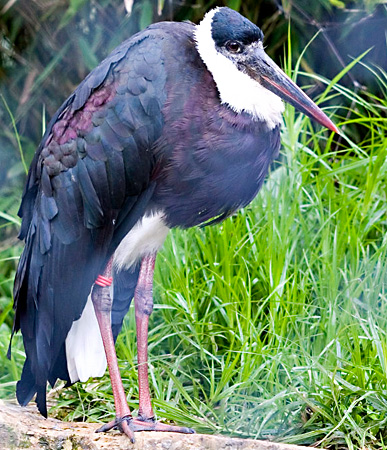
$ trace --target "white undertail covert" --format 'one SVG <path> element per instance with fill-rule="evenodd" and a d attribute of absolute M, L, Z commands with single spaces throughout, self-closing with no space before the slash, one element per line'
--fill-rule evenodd
<path fill-rule="evenodd" d="M 107 363 L 99 327 L 90 295 L 80 318 L 74 322 L 66 338 L 65 345 L 66 351 L 67 367 L 72 384 L 77 381 L 85 382 L 91 377 L 101 377 L 106 371 Z"/>

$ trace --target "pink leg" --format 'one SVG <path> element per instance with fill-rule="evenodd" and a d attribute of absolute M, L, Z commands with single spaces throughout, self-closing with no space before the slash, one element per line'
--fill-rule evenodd
<path fill-rule="evenodd" d="M 144 257 L 142 261 L 139 278 L 134 295 L 137 338 L 138 368 L 139 398 L 139 418 L 146 421 L 155 418 L 151 404 L 148 374 L 148 331 L 149 317 L 153 309 L 153 276 L 156 257 L 156 253 Z"/>
<path fill-rule="evenodd" d="M 147 430 L 187 433 L 194 433 L 194 430 L 186 427 L 181 427 L 163 424 L 154 420 L 154 413 L 151 404 L 148 373 L 148 333 L 149 317 L 153 309 L 153 277 L 156 257 L 156 253 L 147 255 L 142 259 L 139 277 L 134 295 L 137 338 L 139 398 L 139 410 L 138 419 L 133 420 L 134 430 Z"/>
<path fill-rule="evenodd" d="M 134 436 L 133 431 L 128 427 L 127 422 L 121 420 L 125 417 L 132 418 L 131 413 L 127 402 L 123 385 L 119 370 L 111 326 L 111 318 L 112 300 L 110 294 L 110 286 L 102 286 L 95 284 L 92 291 L 92 298 L 93 304 L 100 330 L 105 351 L 114 398 L 116 414 L 116 420 L 102 426 L 98 431 L 107 431 L 116 426 L 120 421 L 121 431 L 125 433 L 134 443 Z M 102 276 L 108 279 L 112 277 L 112 259 L 110 259 Z"/>
<path fill-rule="evenodd" d="M 127 402 L 119 370 L 111 327 L 111 315 L 112 301 L 109 286 L 94 284 L 92 292 L 92 299 L 104 346 L 110 375 L 116 410 L 116 419 L 102 426 L 97 432 L 104 432 L 116 427 L 134 442 L 134 431 L 164 431 L 186 433 L 195 433 L 191 428 L 168 425 L 154 421 L 154 415 L 151 403 L 148 378 L 147 346 L 148 342 L 148 327 L 149 317 L 153 308 L 153 298 L 152 294 L 153 276 L 156 254 L 152 254 L 144 257 L 142 261 L 138 283 L 135 292 L 135 305 L 138 353 L 139 393 L 139 416 L 136 420 L 132 418 Z M 112 258 L 107 265 L 102 277 L 97 278 L 97 283 L 103 278 L 107 279 L 107 285 L 112 272 Z M 105 284 L 103 279 L 101 284 Z"/>

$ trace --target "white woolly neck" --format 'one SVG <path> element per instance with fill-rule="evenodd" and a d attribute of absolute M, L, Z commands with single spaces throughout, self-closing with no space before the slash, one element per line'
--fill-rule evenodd
<path fill-rule="evenodd" d="M 281 115 L 285 109 L 282 101 L 279 97 L 262 86 L 246 74 L 242 72 L 236 67 L 232 61 L 217 51 L 212 36 L 211 30 L 213 17 L 220 8 L 215 8 L 208 12 L 200 23 L 196 28 L 194 33 L 197 49 L 200 56 L 206 66 L 211 73 L 217 86 L 221 102 L 227 105 L 237 113 L 244 111 L 252 116 L 255 120 L 266 122 L 267 126 L 272 129 L 281 123 Z"/>

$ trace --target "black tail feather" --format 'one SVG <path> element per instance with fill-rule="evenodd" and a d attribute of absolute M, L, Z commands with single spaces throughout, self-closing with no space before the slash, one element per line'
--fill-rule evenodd
<path fill-rule="evenodd" d="M 37 388 L 36 403 L 39 411 L 46 419 L 48 415 L 47 411 L 46 392 L 46 387 L 47 383 L 46 382 L 44 386 L 38 386 Z"/>
<path fill-rule="evenodd" d="M 31 370 L 30 360 L 27 358 L 24 365 L 20 381 L 17 382 L 16 395 L 18 401 L 21 406 L 26 406 L 30 402 L 37 391 L 37 387 L 36 385 L 35 378 Z"/>
<path fill-rule="evenodd" d="M 12 332 L 10 339 L 10 340 L 7 352 L 7 359 L 10 360 L 11 360 L 12 354 L 12 342 L 14 334 L 14 332 Z"/>

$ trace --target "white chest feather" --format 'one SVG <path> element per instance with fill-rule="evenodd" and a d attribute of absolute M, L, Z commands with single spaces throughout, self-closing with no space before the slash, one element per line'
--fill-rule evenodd
<path fill-rule="evenodd" d="M 266 122 L 268 127 L 271 129 L 281 123 L 281 116 L 284 110 L 284 106 L 282 101 L 279 97 L 262 86 L 246 74 L 239 70 L 232 61 L 217 51 L 216 47 L 211 35 L 211 27 L 212 19 L 217 9 L 212 9 L 195 29 L 195 37 L 197 44 L 197 49 L 203 61 L 212 75 L 216 84 L 219 94 L 222 103 L 227 104 L 230 108 L 239 113 L 244 111 L 250 114 L 254 119 Z"/>

